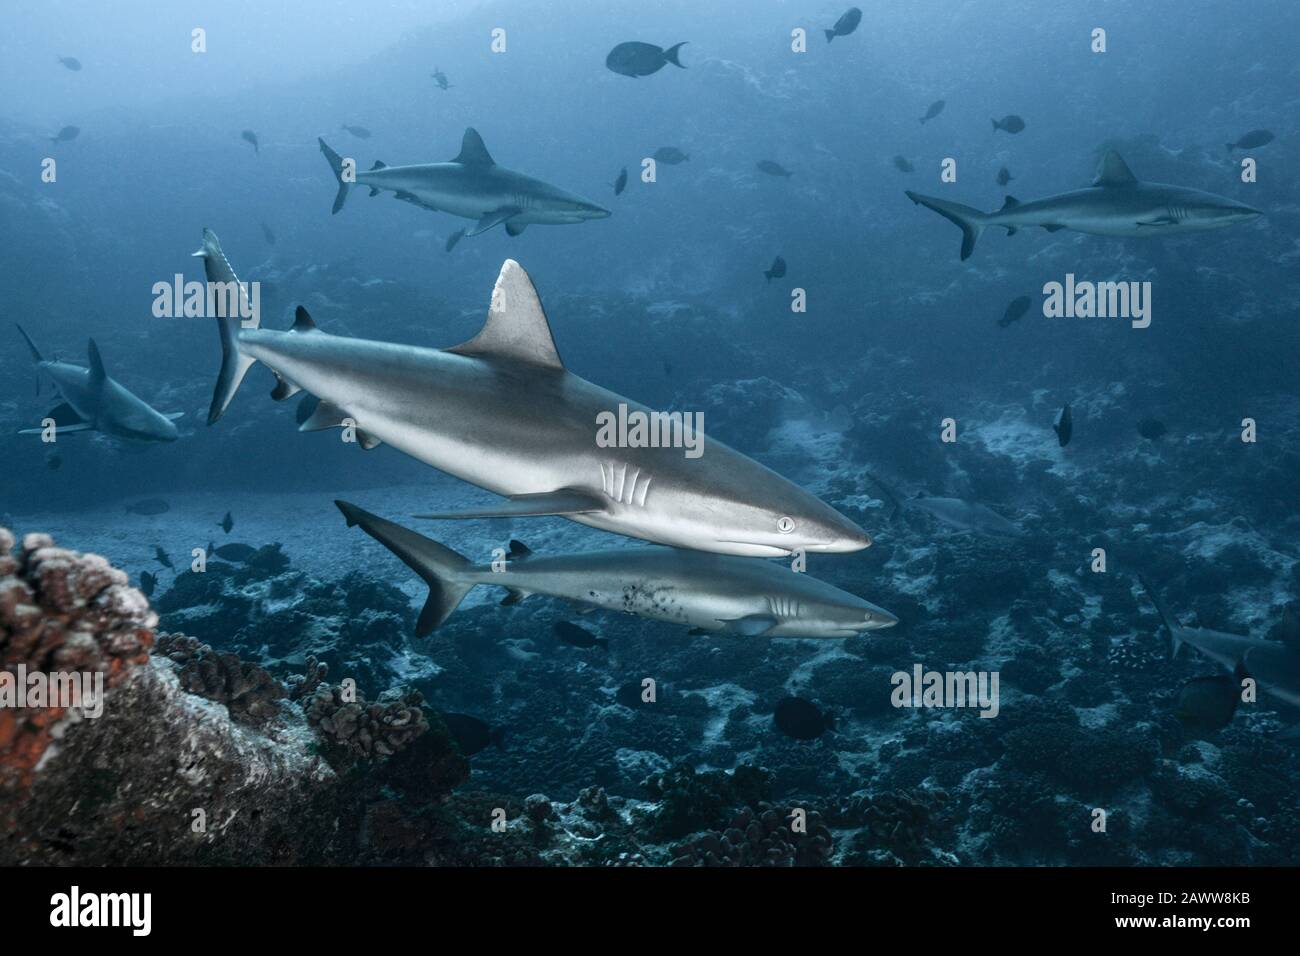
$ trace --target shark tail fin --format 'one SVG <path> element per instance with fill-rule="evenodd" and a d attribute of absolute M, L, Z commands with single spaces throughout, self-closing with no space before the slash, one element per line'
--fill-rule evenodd
<path fill-rule="evenodd" d="M 238 333 L 241 323 L 246 322 L 255 329 L 261 320 L 248 306 L 246 288 L 241 284 L 225 256 L 217 236 L 206 227 L 203 232 L 203 244 L 192 256 L 204 259 L 205 274 L 209 289 L 230 289 L 237 298 L 238 308 L 236 315 L 217 315 L 218 329 L 222 348 L 222 361 L 208 415 L 207 424 L 212 425 L 222 416 L 246 374 L 256 360 L 242 353 L 239 346 Z M 242 319 L 240 313 L 250 315 L 249 319 Z M 231 301 L 228 295 L 224 301 Z"/>
<path fill-rule="evenodd" d="M 664 59 L 668 62 L 680 68 L 685 68 L 681 63 L 679 59 L 679 51 L 681 46 L 686 45 L 687 41 L 683 41 L 672 46 L 664 51 Z"/>
<path fill-rule="evenodd" d="M 1155 590 L 1143 575 L 1138 575 L 1138 580 L 1157 611 L 1170 635 L 1171 647 L 1171 657 L 1176 657 L 1183 643 L 1179 635 L 1180 628 L 1174 618 L 1170 616 L 1158 598 Z"/>
<path fill-rule="evenodd" d="M 464 572 L 472 567 L 472 563 L 460 554 L 409 529 L 383 519 L 345 501 L 335 500 L 335 504 L 344 515 L 349 527 L 359 525 L 363 531 L 391 551 L 429 585 L 429 595 L 419 617 L 416 630 L 417 636 L 424 637 L 445 622 L 476 583 L 465 579 Z"/>
<path fill-rule="evenodd" d="M 15 326 L 25 341 L 33 357 L 34 361 L 38 363 L 43 361 L 43 357 L 31 338 L 21 325 L 15 324 Z"/>
<path fill-rule="evenodd" d="M 934 211 L 959 227 L 962 231 L 961 260 L 966 260 L 972 253 L 978 239 L 988 221 L 988 216 L 978 210 L 958 203 L 918 194 L 909 190 L 905 192 L 909 199 Z"/>
<path fill-rule="evenodd" d="M 325 143 L 322 137 L 318 139 L 320 150 L 327 159 L 338 184 L 338 188 L 332 208 L 332 214 L 337 214 L 343 207 L 349 192 L 350 184 L 342 179 L 343 169 L 343 161 L 341 156 Z"/>

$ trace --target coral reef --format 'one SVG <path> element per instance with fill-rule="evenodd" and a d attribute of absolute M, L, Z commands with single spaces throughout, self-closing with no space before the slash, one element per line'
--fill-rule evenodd
<path fill-rule="evenodd" d="M 305 707 L 307 723 L 326 741 L 328 753 L 340 755 L 343 760 L 368 760 L 393 756 L 429 729 L 429 724 L 422 710 L 423 696 L 418 690 L 391 689 L 381 693 L 375 701 L 369 703 L 359 689 L 343 685 L 330 686 L 322 685 L 317 687 Z"/>
<path fill-rule="evenodd" d="M 280 712 L 279 701 L 286 697 L 287 691 L 268 671 L 258 665 L 242 661 L 232 652 L 216 652 L 209 646 L 185 634 L 158 634 L 156 653 L 179 665 L 179 681 L 185 690 L 227 706 L 233 719 L 256 724 L 270 719 Z"/>

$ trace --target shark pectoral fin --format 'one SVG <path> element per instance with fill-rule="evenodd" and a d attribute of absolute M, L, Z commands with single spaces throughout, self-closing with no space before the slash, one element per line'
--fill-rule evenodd
<path fill-rule="evenodd" d="M 299 431 L 306 432 L 323 430 L 329 428 L 342 426 L 345 418 L 350 417 L 341 409 L 332 403 L 325 401 L 320 401 L 310 416 L 300 424 Z"/>
<path fill-rule="evenodd" d="M 413 517 L 433 520 L 542 516 L 565 516 L 598 512 L 604 510 L 603 501 L 596 496 L 584 491 L 573 489 L 561 489 L 554 492 L 513 496 L 501 504 L 458 511 L 420 514 Z"/>
<path fill-rule="evenodd" d="M 718 619 L 731 632 L 747 637 L 755 637 L 760 636 L 775 627 L 778 623 L 777 619 L 770 615 L 754 614 L 735 619 Z"/>
<path fill-rule="evenodd" d="M 518 224 L 511 222 L 506 222 L 505 226 L 507 234 L 512 237 L 515 237 L 523 233 L 527 226 L 527 224 Z"/>
<path fill-rule="evenodd" d="M 185 412 L 181 411 L 183 412 L 164 413 L 164 417 L 171 421 L 175 421 L 185 416 Z"/>
<path fill-rule="evenodd" d="M 71 424 L 55 426 L 55 437 L 68 433 L 80 432 L 94 430 L 94 424 L 87 422 L 80 422 Z M 18 434 L 23 435 L 41 434 L 46 430 L 43 428 L 27 428 L 19 431 Z"/>
<path fill-rule="evenodd" d="M 271 393 L 271 398 L 276 401 L 282 401 L 291 397 L 301 391 L 300 387 L 295 384 L 290 382 L 276 374 L 277 383 Z"/>
<path fill-rule="evenodd" d="M 482 216 L 472 228 L 464 234 L 468 237 L 476 236 L 520 213 L 519 208 L 512 206 L 507 206 L 490 211 Z"/>
<path fill-rule="evenodd" d="M 1041 227 L 1049 232 L 1054 232 L 1059 231 L 1065 228 L 1063 225 L 1055 224 L 1045 224 Z"/>
<path fill-rule="evenodd" d="M 508 594 L 501 601 L 499 606 L 513 606 L 521 603 L 529 597 L 531 593 L 521 589 L 513 587 L 507 587 Z"/>

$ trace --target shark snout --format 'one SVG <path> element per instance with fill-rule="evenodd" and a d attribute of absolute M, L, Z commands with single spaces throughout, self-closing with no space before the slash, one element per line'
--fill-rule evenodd
<path fill-rule="evenodd" d="M 805 550 L 822 553 L 850 553 L 862 550 L 872 545 L 872 539 L 868 533 L 854 522 L 840 514 L 834 512 L 834 520 L 823 523 L 815 540 L 805 546 Z"/>
<path fill-rule="evenodd" d="M 891 613 L 873 605 L 864 614 L 865 619 L 861 630 L 865 631 L 889 628 L 899 623 L 899 619 Z"/>

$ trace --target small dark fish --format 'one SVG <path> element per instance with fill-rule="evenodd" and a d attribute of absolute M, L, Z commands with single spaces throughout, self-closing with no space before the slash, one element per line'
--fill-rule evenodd
<path fill-rule="evenodd" d="M 674 45 L 666 49 L 644 42 L 632 41 L 618 44 L 611 50 L 606 59 L 607 68 L 616 73 L 631 77 L 647 76 L 657 72 L 669 63 L 684 69 L 679 59 L 679 51 L 686 41 Z"/>
<path fill-rule="evenodd" d="M 1138 425 L 1138 431 L 1141 436 L 1149 440 L 1158 440 L 1167 433 L 1167 426 L 1162 422 L 1153 418 L 1148 418 L 1141 421 Z"/>
<path fill-rule="evenodd" d="M 894 156 L 893 163 L 898 170 L 905 173 L 910 173 L 914 171 L 914 165 L 905 158 L 901 156 Z"/>
<path fill-rule="evenodd" d="M 155 590 L 158 578 L 152 573 L 148 571 L 142 571 L 140 575 L 140 586 L 139 590 L 147 597 L 151 597 Z"/>
<path fill-rule="evenodd" d="M 774 161 L 770 160 L 763 160 L 756 163 L 756 168 L 760 171 L 766 174 L 779 177 L 790 177 L 792 173 Z"/>
<path fill-rule="evenodd" d="M 1003 317 L 998 321 L 998 325 L 1004 328 L 1019 320 L 1027 313 L 1032 301 L 1029 296 L 1020 296 L 1010 302 L 1005 309 Z"/>
<path fill-rule="evenodd" d="M 1010 114 L 1000 120 L 991 120 L 994 131 L 1001 129 L 1006 132 L 1012 134 L 1017 134 L 1025 129 L 1025 123 L 1023 119 L 1017 115 Z"/>
<path fill-rule="evenodd" d="M 170 510 L 170 506 L 165 500 L 157 498 L 151 498 L 138 501 L 126 506 L 124 510 L 128 513 L 151 516 L 165 513 Z"/>
<path fill-rule="evenodd" d="M 1222 674 L 1213 676 L 1194 677 L 1185 682 L 1179 692 L 1173 712 L 1176 717 L 1192 730 L 1203 732 L 1215 731 L 1227 726 L 1232 721 L 1240 701 L 1241 690 L 1240 679 L 1234 675 Z"/>
<path fill-rule="evenodd" d="M 255 154 L 260 154 L 259 142 L 256 133 L 250 130 L 243 130 L 240 138 L 254 146 Z"/>
<path fill-rule="evenodd" d="M 625 190 L 628 180 L 628 173 L 626 168 L 623 168 L 613 184 L 614 194 L 619 195 Z"/>
<path fill-rule="evenodd" d="M 588 649 L 598 646 L 608 649 L 609 643 L 607 638 L 599 637 L 584 628 L 567 621 L 556 621 L 553 626 L 553 631 L 556 637 L 562 642 L 579 648 Z"/>
<path fill-rule="evenodd" d="M 824 30 L 828 44 L 837 36 L 846 36 L 852 34 L 859 26 L 862 16 L 862 11 L 854 6 L 842 14 L 831 29 Z"/>
<path fill-rule="evenodd" d="M 997 174 L 996 180 L 999 185 L 1004 186 L 1014 178 L 1006 167 L 1001 167 Z"/>
<path fill-rule="evenodd" d="M 168 568 L 174 568 L 173 562 L 163 549 L 159 546 L 155 546 L 155 559 L 162 565 Z"/>
<path fill-rule="evenodd" d="M 774 724 L 779 731 L 792 738 L 806 741 L 815 739 L 834 727 L 834 720 L 812 702 L 798 697 L 785 697 L 777 703 L 774 713 Z"/>
<path fill-rule="evenodd" d="M 505 728 L 492 728 L 485 722 L 478 718 L 468 715 L 456 713 L 442 713 L 441 718 L 455 741 L 462 755 L 468 757 L 480 752 L 493 743 L 499 748 L 503 747 L 505 738 Z"/>
<path fill-rule="evenodd" d="M 355 137 L 362 139 L 367 139 L 371 136 L 371 132 L 366 128 L 359 126 L 343 124 L 341 128 Z"/>
<path fill-rule="evenodd" d="M 445 245 L 445 251 L 450 253 L 464 236 L 466 231 L 465 229 L 461 229 L 452 233 L 447 239 Z"/>
<path fill-rule="evenodd" d="M 1072 435 L 1072 415 L 1070 406 L 1067 402 L 1058 414 L 1057 420 L 1053 425 L 1053 429 L 1056 433 L 1058 437 L 1059 445 L 1064 448 L 1069 442 Z"/>
<path fill-rule="evenodd" d="M 79 71 L 83 68 L 81 63 L 76 57 L 57 57 L 58 61 L 70 71 Z"/>
<path fill-rule="evenodd" d="M 443 90 L 450 88 L 451 84 L 449 84 L 447 76 L 439 69 L 435 67 L 435 71 L 431 75 L 438 87 Z"/>
<path fill-rule="evenodd" d="M 667 146 L 658 148 L 653 156 L 656 162 L 663 163 L 669 165 L 677 165 L 689 160 L 689 156 L 676 147 Z"/>
<path fill-rule="evenodd" d="M 228 511 L 220 522 L 217 524 L 228 534 L 233 527 L 234 522 L 231 512 Z"/>
<path fill-rule="evenodd" d="M 774 278 L 781 278 L 785 276 L 787 271 L 787 265 L 783 257 L 777 256 L 774 260 L 771 267 L 763 273 L 768 281 Z"/>
<path fill-rule="evenodd" d="M 239 563 L 246 563 L 258 550 L 249 545 L 240 543 L 230 543 L 210 550 L 208 554 L 214 554 L 224 560 Z"/>
<path fill-rule="evenodd" d="M 79 134 L 81 130 L 76 126 L 65 126 L 53 137 L 51 137 L 51 142 L 59 143 L 60 142 L 68 142 L 74 140 Z"/>
<path fill-rule="evenodd" d="M 265 222 L 261 222 L 260 225 L 266 242 L 271 245 L 276 245 L 276 238 L 270 227 Z"/>
<path fill-rule="evenodd" d="M 1248 132 L 1239 138 L 1237 142 L 1225 144 L 1229 153 L 1234 149 L 1247 149 L 1256 148 L 1270 143 L 1275 137 L 1271 131 L 1261 129 Z"/>
<path fill-rule="evenodd" d="M 937 100 L 929 106 L 925 115 L 920 119 L 920 123 L 924 124 L 929 120 L 938 116 L 943 110 L 946 104 L 944 100 Z"/>
<path fill-rule="evenodd" d="M 63 463 L 63 457 L 56 451 L 52 451 L 46 459 L 47 468 L 53 471 L 59 470 Z"/>

